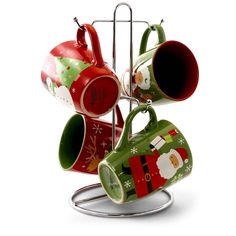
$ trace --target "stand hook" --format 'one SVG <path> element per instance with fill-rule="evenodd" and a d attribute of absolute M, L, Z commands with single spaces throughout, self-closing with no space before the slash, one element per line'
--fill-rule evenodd
<path fill-rule="evenodd" d="M 146 113 L 148 110 L 148 109 L 152 104 L 152 100 L 148 99 L 146 102 L 146 108 L 143 112 L 142 110 L 142 113 Z"/>
<path fill-rule="evenodd" d="M 81 25 L 80 24 L 78 21 L 77 17 L 74 17 L 73 19 L 76 24 L 77 22 L 78 27 L 83 30 L 85 30 L 83 26 Z"/>

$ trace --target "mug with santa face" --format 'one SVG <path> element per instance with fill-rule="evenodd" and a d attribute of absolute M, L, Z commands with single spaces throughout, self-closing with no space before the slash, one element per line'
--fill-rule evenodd
<path fill-rule="evenodd" d="M 61 165 L 64 170 L 83 172 L 91 174 L 97 174 L 97 168 L 99 163 L 104 157 L 112 148 L 112 124 L 108 122 L 104 121 L 100 119 L 87 117 L 82 115 L 78 113 L 71 117 L 67 123 L 63 131 L 61 138 L 59 149 L 59 160 Z M 123 126 L 124 122 L 118 105 L 117 104 L 116 110 L 117 122 L 115 130 L 116 138 L 117 142 L 122 131 Z"/>
<path fill-rule="evenodd" d="M 50 93 L 62 102 L 76 111 L 90 117 L 97 117 L 102 116 L 111 111 L 115 106 L 119 100 L 121 89 L 120 83 L 114 72 L 103 59 L 98 36 L 92 25 L 84 24 L 77 32 L 77 41 L 69 41 L 62 43 L 54 48 L 50 53 L 45 62 L 41 75 L 43 83 Z M 85 39 L 85 33 L 87 32 L 91 41 L 92 50 L 89 49 Z"/>
<path fill-rule="evenodd" d="M 194 92 L 197 86 L 199 74 L 197 62 L 193 54 L 188 47 L 181 43 L 176 41 L 166 41 L 164 31 L 161 25 L 154 25 L 146 29 L 142 37 L 139 54 L 133 69 L 132 88 L 132 96 L 136 98 L 141 102 L 145 102 L 150 98 L 154 103 L 167 103 L 175 101 L 181 101 L 190 97 Z M 148 38 L 151 32 L 152 31 L 157 31 L 159 41 L 151 50 L 146 50 Z M 130 95 L 129 70 L 127 70 L 122 77 L 122 84 L 125 95 Z"/>
<path fill-rule="evenodd" d="M 119 204 L 136 200 L 163 189 L 190 174 L 192 167 L 192 157 L 190 148 L 184 136 L 176 126 L 167 120 L 163 120 L 157 121 L 156 115 L 153 108 L 140 105 L 133 110 L 128 116 L 125 122 L 123 131 L 119 140 L 114 150 L 108 154 L 106 156 L 100 163 L 98 167 L 99 175 L 102 185 L 108 196 L 112 201 Z M 150 118 L 149 122 L 143 130 L 129 138 L 129 131 L 134 117 L 139 113 L 147 110 L 149 112 Z"/>

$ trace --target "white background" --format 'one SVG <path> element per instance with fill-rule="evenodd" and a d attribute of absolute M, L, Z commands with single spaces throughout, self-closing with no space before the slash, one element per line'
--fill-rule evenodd
<path fill-rule="evenodd" d="M 235 121 L 236 83 L 236 39 L 235 26 L 236 18 L 234 1 L 191 1 L 187 0 L 151 1 L 128 1 L 133 9 L 134 19 L 144 20 L 158 24 L 163 17 L 165 21 L 163 25 L 168 39 L 174 39 L 185 43 L 194 53 L 199 64 L 200 78 L 198 87 L 193 96 L 184 102 L 155 107 L 159 119 L 168 119 L 178 126 L 188 140 L 193 153 L 194 165 L 192 175 L 170 188 L 175 195 L 175 203 L 171 208 L 157 215 L 135 219 L 106 219 L 87 216 L 74 211 L 68 204 L 68 199 L 71 193 L 78 188 L 98 181 L 98 177 L 77 173 L 65 172 L 60 167 L 57 155 L 61 132 L 67 120 L 73 115 L 73 111 L 58 103 L 43 87 L 41 83 L 40 73 L 44 59 L 50 50 L 59 43 L 75 38 L 77 27 L 72 19 L 76 15 L 81 23 L 90 23 L 95 19 L 112 19 L 113 9 L 119 1 L 82 1 L 78 0 L 50 1 L 8 0 L 0 3 L 0 77 L 1 85 L 0 100 L 1 104 L 0 145 L 0 235 L 90 235 L 94 234 L 113 235 L 147 234 L 170 235 L 184 235 L 215 234 L 234 235 L 236 231 L 234 217 L 236 209 L 235 177 L 236 161 L 235 143 L 236 129 Z M 119 24 L 117 66 L 119 74 L 125 70 L 129 62 L 127 26 Z M 108 25 L 95 25 L 99 34 L 104 58 L 111 63 L 111 50 L 112 26 Z M 145 27 L 144 25 L 134 25 L 134 57 L 137 54 L 141 35 Z M 118 12 L 118 18 L 127 19 L 129 11 L 122 7 Z M 124 118 L 127 114 L 127 102 L 122 102 Z M 134 129 L 142 129 L 142 125 L 136 120 Z M 150 43 L 154 42 L 155 34 Z"/>

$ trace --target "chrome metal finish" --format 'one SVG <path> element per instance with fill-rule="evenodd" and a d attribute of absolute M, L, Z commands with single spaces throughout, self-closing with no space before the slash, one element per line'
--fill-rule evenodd
<path fill-rule="evenodd" d="M 96 23 L 113 23 L 113 20 L 96 20 L 92 22 L 92 26 L 93 25 Z M 151 24 L 150 26 L 149 22 L 142 20 L 133 20 L 133 23 L 143 23 L 147 24 L 149 28 L 151 28 Z M 121 23 L 128 23 L 131 21 L 129 20 L 116 20 L 116 22 Z"/>
<path fill-rule="evenodd" d="M 115 131 L 116 121 L 116 114 L 115 107 L 112 111 L 112 151 L 115 147 L 115 141 L 116 135 Z"/>
<path fill-rule="evenodd" d="M 80 25 L 80 23 L 78 21 L 77 17 L 75 17 L 73 18 L 74 22 L 76 22 L 78 26 L 80 29 L 84 30 L 84 27 Z"/>
<path fill-rule="evenodd" d="M 148 99 L 146 102 L 146 110 L 144 111 L 142 111 L 142 113 L 146 113 L 148 110 L 148 109 L 152 104 L 152 100 Z"/>
<path fill-rule="evenodd" d="M 107 195 L 103 194 L 86 198 L 79 200 L 75 200 L 80 195 L 94 189 L 102 188 L 101 182 L 96 184 L 90 185 L 79 189 L 71 196 L 70 201 L 71 206 L 76 210 L 82 213 L 89 215 L 101 217 L 116 218 L 120 218 L 135 217 L 147 215 L 157 213 L 166 209 L 172 205 L 174 201 L 173 195 L 164 189 L 160 191 L 160 192 L 165 194 L 169 199 L 163 204 L 155 208 L 141 211 L 131 212 L 126 212 L 121 213 L 109 212 L 97 211 L 92 209 L 86 208 L 86 204 L 90 204 L 94 202 L 98 202 L 107 199 L 109 199 Z M 104 23 L 113 23 L 113 44 L 112 61 L 112 65 L 115 72 L 116 70 L 116 23 L 119 22 L 126 23 L 130 23 L 130 63 L 129 67 L 130 91 L 129 90 L 131 96 L 132 92 L 132 81 L 133 59 L 133 23 L 145 23 L 153 30 L 151 26 L 147 21 L 137 20 L 133 20 L 132 9 L 129 4 L 122 2 L 117 5 L 114 11 L 113 20 L 96 20 L 92 22 L 92 25 L 99 22 Z M 130 20 L 117 20 L 116 15 L 117 9 L 121 6 L 125 6 L 129 8 L 130 14 Z M 115 109 L 113 109 L 112 114 L 112 150 L 115 146 L 115 130 L 116 118 Z M 140 104 L 139 100 L 135 98 L 127 96 L 121 96 L 120 99 L 125 99 L 129 100 L 129 111 L 132 112 L 132 103 L 136 102 L 138 106 Z M 147 107 L 144 113 L 147 112 L 148 107 L 151 106 L 152 102 L 151 100 L 147 100 Z M 82 30 L 83 26 L 80 25 L 76 17 L 75 16 L 74 20 Z M 135 204 L 139 204 L 138 201 L 132 203 Z M 115 207 L 119 208 L 118 203 Z M 132 133 L 132 129 L 130 129 L 130 133 Z M 132 208 L 136 210 L 136 207 Z M 161 23 L 164 21 L 162 19 Z M 119 205 L 123 206 L 124 204 Z"/>
<path fill-rule="evenodd" d="M 120 100 L 124 100 L 124 99 L 133 101 L 137 103 L 137 105 L 141 105 L 140 104 L 139 100 L 133 97 L 122 95 L 120 98 Z"/>
<path fill-rule="evenodd" d="M 162 205 L 154 209 L 149 210 L 145 211 L 128 212 L 120 213 L 111 212 L 107 212 L 92 210 L 81 205 L 85 205 L 95 201 L 99 202 L 101 200 L 108 199 L 107 195 L 100 195 L 93 197 L 84 199 L 77 201 L 75 200 L 80 194 L 85 193 L 88 191 L 99 188 L 102 188 L 101 184 L 97 182 L 97 184 L 90 185 L 82 188 L 78 190 L 71 196 L 70 201 L 71 206 L 76 210 L 82 213 L 89 215 L 101 217 L 112 218 L 122 218 L 135 217 L 147 215 L 157 213 L 166 209 L 172 205 L 174 201 L 173 194 L 172 194 L 167 191 L 163 189 L 160 193 L 164 193 L 168 198 L 168 201 L 166 202 Z M 136 204 L 137 203 L 138 205 L 138 202 L 134 203 Z M 119 205 L 116 206 L 119 207 Z"/>
<path fill-rule="evenodd" d="M 79 201 L 75 201 L 74 204 L 76 206 L 80 206 L 78 205 L 82 204 L 94 201 L 101 200 L 107 198 L 107 195 L 105 194 L 103 195 L 99 195 L 94 197 L 83 199 Z M 79 194 L 79 192 L 75 192 L 78 194 Z"/>
<path fill-rule="evenodd" d="M 120 100 L 127 99 L 125 100 L 130 100 L 137 103 L 138 106 L 141 104 L 138 99 L 134 98 L 135 97 L 126 96 L 122 95 L 120 98 Z M 142 113 L 146 113 L 148 110 L 148 106 L 149 108 L 152 104 L 152 100 L 148 99 L 146 102 L 146 110 L 142 111 Z"/>
<path fill-rule="evenodd" d="M 132 79 L 133 61 L 133 18 L 132 9 L 130 5 L 124 2 L 120 3 L 115 7 L 115 9 L 113 15 L 113 54 L 112 52 L 113 58 L 113 68 L 116 72 L 116 25 L 117 21 L 116 17 L 117 9 L 122 6 L 127 6 L 130 12 L 130 18 L 128 22 L 130 23 L 130 61 L 129 70 L 130 94 L 132 94 Z M 129 105 L 129 112 L 133 111 L 132 110 L 132 100 L 130 100 Z M 130 127 L 130 133 L 132 133 L 132 127 Z M 112 137 L 113 140 L 115 140 L 115 137 Z M 114 129 L 115 131 L 115 126 Z M 113 112 L 115 112 L 114 110 Z M 114 134 L 114 131 L 113 132 Z"/>
<path fill-rule="evenodd" d="M 92 23 L 93 26 L 96 23 L 113 23 L 113 42 L 112 61 L 112 66 L 115 72 L 116 70 L 116 24 L 117 22 L 122 23 L 130 23 L 130 62 L 129 71 L 130 85 L 130 89 L 129 94 L 132 94 L 132 80 L 133 60 L 133 23 L 142 23 L 147 24 L 151 29 L 151 25 L 147 21 L 141 20 L 133 20 L 132 9 L 130 5 L 124 2 L 118 4 L 115 8 L 113 15 L 113 20 L 94 20 Z M 117 9 L 121 6 L 127 6 L 130 12 L 130 19 L 128 20 L 118 20 L 116 19 L 116 15 Z M 115 109 L 113 109 L 112 112 L 112 149 L 114 149 L 115 145 L 115 130 L 116 118 Z M 129 112 L 133 111 L 132 110 L 132 101 L 135 101 L 131 99 L 128 100 L 130 100 L 129 105 Z M 131 126 L 130 132 L 132 133 L 132 128 Z M 139 106 L 140 103 L 136 101 Z"/>
<path fill-rule="evenodd" d="M 116 16 L 117 9 L 122 6 L 127 6 L 130 12 L 130 18 L 128 22 L 130 23 L 130 63 L 129 68 L 130 90 L 130 94 L 132 94 L 132 79 L 133 61 L 133 15 L 131 6 L 129 4 L 122 2 L 117 5 L 114 11 L 113 20 L 113 67 L 115 71 L 116 69 L 116 25 L 117 21 Z M 131 113 L 132 109 L 132 100 L 130 100 L 130 105 L 129 110 Z"/>

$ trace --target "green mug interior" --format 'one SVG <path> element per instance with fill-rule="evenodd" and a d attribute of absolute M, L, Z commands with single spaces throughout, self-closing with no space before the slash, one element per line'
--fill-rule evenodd
<path fill-rule="evenodd" d="M 76 114 L 68 121 L 63 131 L 60 143 L 59 150 L 59 160 L 62 167 L 63 168 L 68 170 L 69 169 L 73 167 L 73 166 L 76 162 L 82 149 L 84 140 L 85 130 L 85 124 L 83 116 Z"/>
<path fill-rule="evenodd" d="M 117 203 L 121 203 L 123 198 L 123 191 L 122 186 L 118 178 L 115 173 L 110 166 L 104 163 L 101 163 L 99 166 L 99 176 L 102 184 L 106 192 L 109 197 L 113 201 Z"/>
<path fill-rule="evenodd" d="M 197 87 L 199 74 L 197 62 L 193 54 L 188 47 L 181 43 L 176 41 L 166 41 L 160 45 L 155 54 L 153 58 L 153 72 L 158 86 L 164 94 L 168 97 L 173 100 L 184 100 L 191 96 Z"/>

